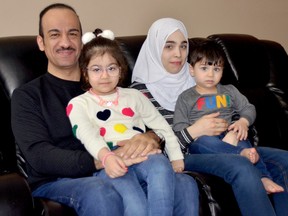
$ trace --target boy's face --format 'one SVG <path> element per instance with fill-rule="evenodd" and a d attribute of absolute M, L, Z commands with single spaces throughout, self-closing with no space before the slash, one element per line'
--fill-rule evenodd
<path fill-rule="evenodd" d="M 215 93 L 216 87 L 217 85 L 220 81 L 222 77 L 223 71 L 223 66 L 214 64 L 210 62 L 209 63 L 206 59 L 202 59 L 202 60 L 198 62 L 197 61 L 193 68 L 190 64 L 190 73 L 194 78 L 197 86 L 196 87 L 197 91 L 199 91 L 199 93 Z"/>
<path fill-rule="evenodd" d="M 181 31 L 177 30 L 177 31 L 173 33 L 168 37 L 164 46 L 161 58 L 162 63 L 167 72 L 174 74 L 176 74 L 180 72 L 183 66 L 186 62 L 187 57 L 188 53 L 187 44 L 188 43 Z"/>

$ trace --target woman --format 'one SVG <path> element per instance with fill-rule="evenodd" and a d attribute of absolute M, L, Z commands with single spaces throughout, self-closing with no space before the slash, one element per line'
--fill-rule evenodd
<path fill-rule="evenodd" d="M 188 35 L 185 27 L 181 21 L 170 18 L 162 18 L 153 23 L 148 32 L 147 37 L 140 51 L 133 71 L 131 87 L 135 88 L 143 92 L 153 103 L 172 127 L 175 104 L 179 94 L 190 87 L 196 85 L 193 79 L 189 74 L 189 65 L 187 62 L 188 50 Z M 263 147 L 258 150 L 266 165 L 272 175 L 273 179 L 277 179 L 278 184 L 285 188 L 286 193 L 279 193 L 273 195 L 275 211 L 264 188 L 258 170 L 246 158 L 236 155 L 220 155 L 201 154 L 185 155 L 185 170 L 200 172 L 215 175 L 222 178 L 231 185 L 236 199 L 242 215 L 270 215 L 287 215 L 287 186 L 284 182 L 288 172 L 288 153 L 282 150 L 266 148 Z M 192 142 L 196 138 L 203 135 L 218 135 L 227 129 L 227 123 L 223 119 L 217 118 L 220 113 L 214 113 L 205 116 L 196 121 L 193 125 L 188 127 L 181 131 L 182 136 L 179 140 L 183 152 L 186 152 L 186 145 Z M 267 159 L 275 161 L 282 165 L 285 170 L 282 173 L 279 166 L 275 166 L 276 163 L 267 163 Z M 253 209 L 248 207 L 253 203 Z"/>

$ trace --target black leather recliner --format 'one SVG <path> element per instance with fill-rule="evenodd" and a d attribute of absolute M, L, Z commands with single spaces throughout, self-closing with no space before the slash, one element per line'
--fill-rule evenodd
<path fill-rule="evenodd" d="M 288 150 L 288 74 L 285 67 L 288 62 L 287 53 L 281 45 L 275 41 L 261 40 L 249 35 L 235 34 L 217 34 L 208 36 L 221 45 L 226 54 L 228 64 L 226 65 L 222 81 L 223 84 L 231 83 L 238 87 L 256 107 L 257 115 L 255 126 L 258 134 L 256 144 L 260 146 L 267 146 L 280 148 Z M 24 163 L 20 157 L 16 157 L 17 150 L 11 128 L 10 117 L 10 100 L 13 90 L 23 84 L 46 72 L 47 66 L 47 60 L 43 52 L 38 49 L 35 36 L 15 36 L 0 38 L 0 100 L 3 113 L 1 130 L 2 140 L 0 146 L 0 216 L 4 215 L 35 216 L 41 215 L 45 216 L 76 215 L 74 211 L 67 207 L 53 201 L 41 199 L 33 199 L 26 180 Z M 200 173 L 189 173 L 197 180 L 200 191 L 200 210 L 199 215 L 207 216 L 212 215 L 241 215 L 230 186 L 221 179 L 217 177 Z M 138 36 L 117 37 L 128 60 L 130 71 L 132 70 L 139 51 L 146 35 Z M 189 38 L 190 49 L 200 41 L 206 38 Z M 131 72 L 126 78 L 126 86 L 130 84 Z"/>

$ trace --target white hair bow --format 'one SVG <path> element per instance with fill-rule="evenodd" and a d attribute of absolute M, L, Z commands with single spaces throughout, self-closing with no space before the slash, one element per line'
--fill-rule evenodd
<path fill-rule="evenodd" d="M 96 38 L 95 34 L 92 32 L 86 32 L 82 37 L 82 43 L 85 44 L 89 42 L 93 39 Z M 115 37 L 113 32 L 110 30 L 104 30 L 103 32 L 98 34 L 97 36 L 101 36 L 108 39 L 113 40 L 114 40 Z"/>

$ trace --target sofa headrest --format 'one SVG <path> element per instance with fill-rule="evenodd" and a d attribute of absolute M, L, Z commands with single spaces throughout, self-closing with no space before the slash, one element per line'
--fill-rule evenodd
<path fill-rule="evenodd" d="M 120 37 L 116 37 L 116 39 L 120 44 L 120 46 L 123 52 L 126 57 L 128 63 L 129 69 L 127 76 L 124 81 L 124 87 L 126 87 L 130 85 L 131 83 L 132 71 L 133 69 L 140 50 L 145 39 L 146 39 L 146 35 L 140 35 L 138 36 L 130 36 Z"/>
<path fill-rule="evenodd" d="M 261 40 L 262 43 L 265 48 L 268 58 L 269 58 L 270 74 L 269 86 L 275 88 L 275 87 L 283 90 L 283 93 L 286 93 L 286 98 L 288 102 L 288 87 L 287 83 L 288 77 L 288 71 L 287 67 L 288 61 L 288 56 L 284 48 L 278 43 L 274 41 L 268 40 Z"/>
<path fill-rule="evenodd" d="M 0 74 L 1 84 L 4 89 L 4 91 L 7 95 L 10 98 L 14 89 L 32 79 L 47 71 L 47 60 L 45 54 L 39 50 L 37 45 L 35 36 L 17 36 L 15 37 L 6 37 L 0 38 Z"/>
<path fill-rule="evenodd" d="M 215 34 L 208 37 L 214 40 L 221 45 L 223 49 L 226 54 L 227 59 L 236 78 L 240 86 L 244 88 L 253 86 L 256 87 L 262 87 L 267 85 L 269 81 L 270 75 L 270 69 L 269 64 L 268 57 L 262 44 L 260 40 L 250 35 L 238 34 Z"/>

